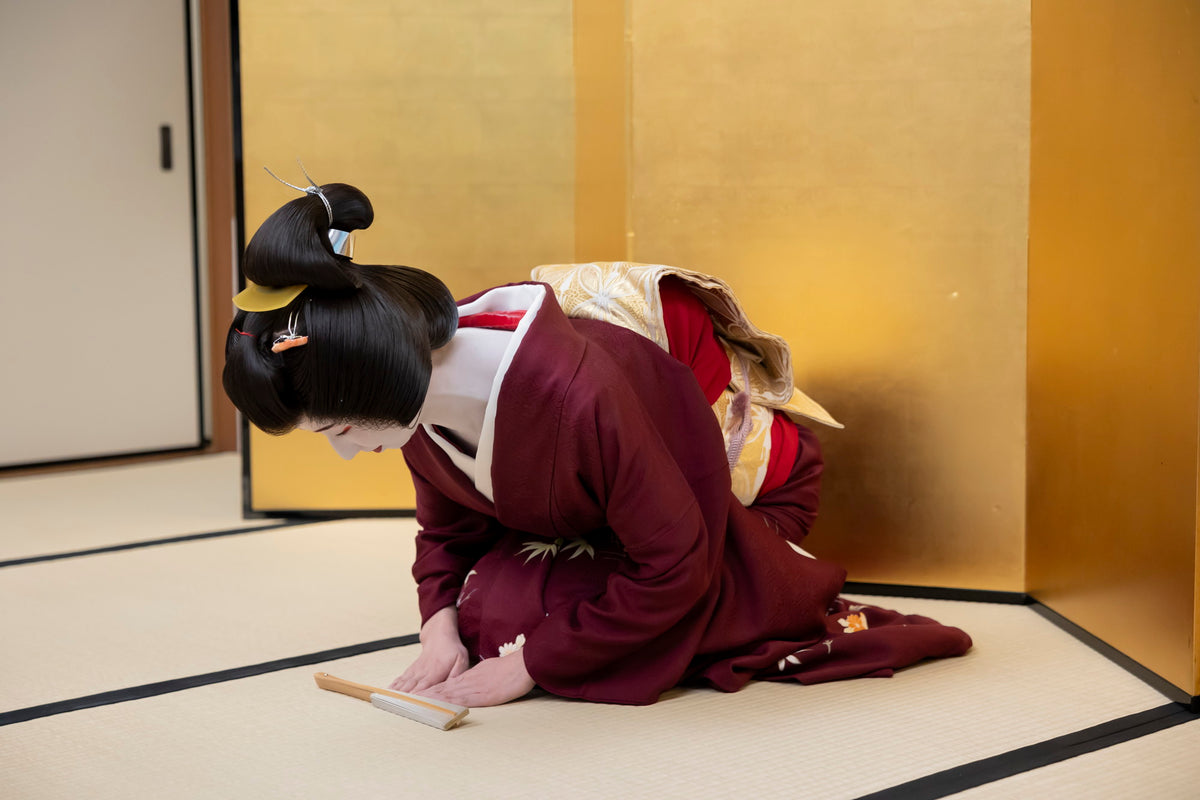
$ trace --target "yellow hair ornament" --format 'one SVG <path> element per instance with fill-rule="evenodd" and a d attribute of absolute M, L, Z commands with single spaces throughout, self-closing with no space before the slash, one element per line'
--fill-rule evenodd
<path fill-rule="evenodd" d="M 245 289 L 233 297 L 233 304 L 239 309 L 250 312 L 262 312 L 284 308 L 297 298 L 308 286 L 304 284 L 300 284 L 282 287 L 269 287 L 261 286 L 247 280 Z"/>

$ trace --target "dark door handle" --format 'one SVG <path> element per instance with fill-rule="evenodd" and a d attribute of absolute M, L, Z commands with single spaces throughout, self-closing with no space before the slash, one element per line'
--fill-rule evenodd
<path fill-rule="evenodd" d="M 173 166 L 172 147 L 171 126 L 167 125 L 161 125 L 159 130 L 160 136 L 160 166 L 163 171 L 171 171 Z"/>

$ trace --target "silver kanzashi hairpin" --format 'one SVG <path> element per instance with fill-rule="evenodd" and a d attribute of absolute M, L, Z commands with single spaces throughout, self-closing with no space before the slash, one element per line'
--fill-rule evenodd
<path fill-rule="evenodd" d="M 308 337 L 298 335 L 296 331 L 296 326 L 298 322 L 298 311 L 294 311 L 289 314 L 287 330 L 282 334 L 278 335 L 271 347 L 272 352 L 279 353 L 292 348 L 308 344 Z"/>
<path fill-rule="evenodd" d="M 305 177 L 309 180 L 310 185 L 307 189 L 300 187 L 283 180 L 264 165 L 264 170 L 279 182 L 298 191 L 319 197 L 326 209 L 329 222 L 328 237 L 335 254 L 353 258 L 354 244 L 353 233 L 333 228 L 333 214 L 331 204 L 320 188 L 306 171 L 302 163 L 297 159 L 298 164 Z"/>
<path fill-rule="evenodd" d="M 308 174 L 298 158 L 297 161 L 303 174 L 310 184 L 307 188 L 297 186 L 282 179 L 265 166 L 264 169 L 267 173 L 281 183 L 303 193 L 315 195 L 320 198 L 326 209 L 330 227 L 333 223 L 333 215 L 332 208 L 330 203 L 320 188 Z"/>

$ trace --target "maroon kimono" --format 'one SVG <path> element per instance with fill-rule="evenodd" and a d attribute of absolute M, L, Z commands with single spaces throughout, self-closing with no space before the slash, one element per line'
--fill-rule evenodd
<path fill-rule="evenodd" d="M 419 532 L 415 567 L 422 620 L 457 602 L 460 633 L 473 659 L 493 657 L 522 645 L 526 665 L 535 683 L 553 694 L 604 702 L 648 704 L 677 683 L 699 681 L 730 692 L 752 679 L 788 678 L 808 683 L 867 675 L 882 675 L 925 658 L 960 655 L 971 646 L 967 634 L 925 618 L 850 603 L 837 597 L 846 575 L 838 566 L 797 553 L 761 516 L 733 498 L 723 438 L 707 401 L 690 370 L 645 337 L 608 323 L 566 318 L 546 286 L 547 294 L 506 372 L 497 397 L 491 474 L 494 502 L 489 501 L 422 428 L 403 449 L 416 485 Z"/>

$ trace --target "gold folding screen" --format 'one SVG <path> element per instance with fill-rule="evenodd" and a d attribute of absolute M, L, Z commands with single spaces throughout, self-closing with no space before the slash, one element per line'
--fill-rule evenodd
<path fill-rule="evenodd" d="M 750 2 L 743 3 L 455 0 L 435 4 L 357 3 L 336 12 L 322 5 L 243 0 L 241 8 L 247 227 L 251 231 L 289 192 L 255 170 L 302 154 L 317 179 L 357 182 L 376 202 L 378 223 L 359 240 L 358 259 L 424 266 L 445 277 L 457 294 L 524 277 L 538 263 L 627 257 L 708 270 L 734 283 L 759 323 L 793 341 L 800 382 L 849 426 L 845 432 L 822 432 L 828 456 L 825 509 L 812 545 L 867 580 L 1018 590 L 1023 587 L 1024 285 L 1027 190 L 1029 15 L 1024 3 L 895 2 L 882 5 Z M 411 505 L 399 455 L 365 456 L 343 465 L 316 437 L 300 434 L 278 440 L 252 434 L 253 509 L 392 508 Z M 303 43 L 322 41 L 320 58 Z"/>
<path fill-rule="evenodd" d="M 258 171 L 264 163 L 287 174 L 298 155 L 318 180 L 355 182 L 374 199 L 378 222 L 358 239 L 357 260 L 412 264 L 439 273 L 459 296 L 524 277 L 538 263 L 630 259 L 704 269 L 732 282 L 759 325 L 784 335 L 794 347 L 798 383 L 848 425 L 844 431 L 820 430 L 827 461 L 823 511 L 809 545 L 846 566 L 855 580 L 1021 591 L 1026 589 L 1192 694 L 1200 693 L 1197 675 L 1197 450 L 1200 354 L 1199 151 L 1200 8 L 1193 2 L 1039 1 L 1017 0 L 899 0 L 841 3 L 698 0 L 364 0 L 350 4 L 240 0 L 247 231 L 292 195 Z M 320 437 L 298 434 L 278 439 L 251 433 L 250 508 L 260 511 L 411 509 L 412 493 L 398 452 L 340 462 Z"/>
<path fill-rule="evenodd" d="M 1200 403 L 1200 67 L 1200 3 L 1165 0 L 1130 2 L 1035 2 L 1029 323 L 1029 589 L 1036 597 L 1193 695 L 1200 695 L 1197 640 L 1197 444 Z"/>
<path fill-rule="evenodd" d="M 434 271 L 460 297 L 497 283 L 527 279 L 532 264 L 568 261 L 575 243 L 574 89 L 572 8 L 570 0 L 497 2 L 492 0 L 363 0 L 342 4 L 288 0 L 243 0 L 239 3 L 246 231 L 252 234 L 264 217 L 296 194 L 265 175 L 262 165 L 301 183 L 296 157 L 319 182 L 351 182 L 365 191 L 375 205 L 376 223 L 357 237 L 355 259 L 363 263 L 400 263 Z M 341 462 L 321 436 L 299 433 L 276 439 L 251 431 L 250 507 L 256 511 L 412 508 L 414 496 L 399 451 L 364 455 L 351 462 Z"/>
<path fill-rule="evenodd" d="M 845 431 L 819 431 L 828 456 L 822 515 L 810 542 L 817 552 L 849 566 L 856 580 L 1016 590 L 1023 589 L 1024 487 L 1024 343 L 1029 129 L 1029 10 L 1026 2 L 894 0 L 885 3 L 659 2 L 632 2 L 632 252 L 637 261 L 677 263 L 724 276 L 732 282 L 760 325 L 784 336 L 793 345 L 799 384 L 846 424 Z"/>

